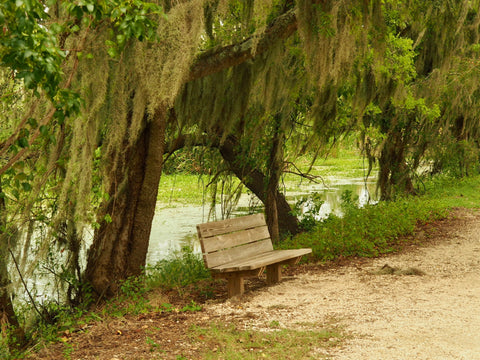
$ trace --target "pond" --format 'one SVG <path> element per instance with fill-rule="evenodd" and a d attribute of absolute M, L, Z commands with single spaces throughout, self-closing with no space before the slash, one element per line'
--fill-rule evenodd
<path fill-rule="evenodd" d="M 209 205 L 202 206 L 194 205 L 185 205 L 173 207 L 163 203 L 158 203 L 152 225 L 149 248 L 147 256 L 147 263 L 152 265 L 161 260 L 169 257 L 176 252 L 180 251 L 185 246 L 191 246 L 197 254 L 201 252 L 200 246 L 196 232 L 196 224 L 208 222 Z M 294 203 L 306 196 L 315 192 L 320 194 L 324 203 L 318 216 L 320 218 L 326 216 L 332 212 L 341 217 L 341 194 L 347 190 L 351 191 L 354 197 L 358 196 L 360 205 L 365 204 L 366 189 L 373 194 L 375 190 L 375 184 L 372 182 L 365 184 L 362 178 L 354 179 L 330 179 L 327 186 L 316 184 L 295 186 L 295 191 L 288 191 L 286 195 L 289 202 Z M 48 271 L 44 270 L 27 280 L 29 289 L 38 289 L 33 291 L 37 301 L 43 301 L 60 296 L 51 292 L 53 288 L 51 282 L 55 280 Z M 232 216 L 240 216 L 246 214 L 251 199 L 245 194 L 240 200 L 237 208 Z M 29 301 L 26 292 L 19 291 L 17 300 Z M 19 289 L 23 289 L 19 278 L 13 272 L 14 282 Z M 57 261 L 66 254 L 61 253 L 54 257 Z M 216 213 L 221 215 L 221 210 L 218 206 Z"/>
<path fill-rule="evenodd" d="M 202 206 L 194 205 L 184 205 L 177 207 L 169 207 L 165 204 L 158 203 L 152 225 L 149 248 L 147 256 L 147 264 L 154 264 L 158 261 L 166 258 L 179 251 L 185 246 L 191 246 L 197 254 L 201 252 L 199 243 L 196 233 L 196 224 L 208 222 L 209 205 Z M 328 180 L 328 186 L 321 184 L 308 184 L 296 186 L 295 191 L 288 191 L 286 195 L 289 202 L 294 203 L 303 197 L 315 192 L 320 194 L 321 198 L 324 202 L 316 218 L 320 219 L 333 212 L 336 216 L 342 216 L 341 209 L 341 196 L 346 190 L 351 191 L 353 196 L 358 198 L 359 206 L 365 205 L 369 200 L 370 194 L 375 194 L 375 182 L 365 182 L 363 178 L 352 178 L 342 179 L 334 178 Z M 238 205 L 239 210 L 233 214 L 239 216 L 244 214 L 249 202 L 249 196 L 243 195 Z M 217 209 L 217 215 L 221 211 Z"/>

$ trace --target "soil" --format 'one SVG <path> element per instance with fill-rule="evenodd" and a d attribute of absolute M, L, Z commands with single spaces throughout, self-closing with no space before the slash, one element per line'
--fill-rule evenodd
<path fill-rule="evenodd" d="M 193 325 L 206 327 L 213 322 L 235 323 L 237 327 L 266 331 L 273 320 L 281 327 L 294 329 L 305 323 L 332 324 L 341 329 L 346 336 L 337 346 L 329 347 L 324 357 L 328 359 L 451 359 L 480 360 L 480 211 L 456 209 L 448 219 L 422 226 L 399 252 L 374 259 L 350 259 L 327 265 L 303 265 L 288 269 L 281 284 L 266 287 L 264 279 L 247 280 L 245 295 L 240 299 L 226 299 L 226 289 L 224 283 L 216 283 L 210 290 L 214 299 L 206 301 L 201 296 L 206 292 L 185 292 L 182 296 L 177 292 L 152 296 L 152 301 L 174 303 L 178 311 L 158 312 L 100 321 L 87 325 L 75 332 L 62 334 L 64 342 L 50 345 L 31 356 L 36 359 L 102 359 L 111 360 L 144 359 L 200 359 L 202 351 L 214 347 L 190 331 Z M 179 310 L 193 299 L 204 307 L 202 311 L 188 312 Z"/>

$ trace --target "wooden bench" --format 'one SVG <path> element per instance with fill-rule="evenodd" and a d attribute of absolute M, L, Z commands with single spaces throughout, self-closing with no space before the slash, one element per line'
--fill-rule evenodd
<path fill-rule="evenodd" d="M 228 282 L 228 297 L 244 294 L 244 277 L 259 276 L 266 268 L 267 284 L 280 282 L 282 266 L 286 264 L 296 264 L 302 256 L 311 253 L 312 249 L 274 250 L 263 214 L 256 214 L 227 220 L 206 223 L 197 225 L 197 230 L 206 267 L 210 270 L 214 278 L 226 278 Z"/>

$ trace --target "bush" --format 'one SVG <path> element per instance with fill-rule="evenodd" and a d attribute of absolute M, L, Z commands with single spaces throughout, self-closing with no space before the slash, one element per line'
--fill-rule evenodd
<path fill-rule="evenodd" d="M 177 252 L 171 257 L 167 259 L 159 261 L 156 265 L 147 267 L 146 271 L 147 277 L 147 283 L 149 287 L 157 287 L 170 288 L 183 287 L 197 282 L 201 280 L 212 279 L 209 271 L 205 266 L 203 260 L 200 255 L 193 252 L 193 248 L 189 246 L 184 246 L 181 251 Z"/>
<path fill-rule="evenodd" d="M 312 248 L 312 255 L 316 261 L 325 261 L 334 260 L 340 257 L 350 257 L 354 256 L 371 257 L 393 251 L 401 236 L 409 235 L 413 233 L 418 223 L 422 223 L 447 216 L 447 209 L 442 207 L 439 202 L 430 199 L 409 197 L 392 202 L 385 202 L 374 205 L 368 205 L 360 209 L 353 205 L 351 194 L 346 193 L 342 198 L 344 215 L 342 218 L 333 215 L 323 222 L 319 223 L 310 231 L 288 239 L 281 244 L 281 248 L 293 248 L 308 247 Z"/>

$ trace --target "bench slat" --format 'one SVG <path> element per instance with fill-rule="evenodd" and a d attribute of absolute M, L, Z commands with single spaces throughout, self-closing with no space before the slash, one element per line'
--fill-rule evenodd
<path fill-rule="evenodd" d="M 250 258 L 258 254 L 274 250 L 270 238 L 264 240 L 228 249 L 216 252 L 204 254 L 204 258 L 207 268 L 213 268 L 223 264 L 229 263 L 233 261 L 237 261 L 243 259 Z"/>
<path fill-rule="evenodd" d="M 231 262 L 222 263 L 217 266 L 212 267 L 211 270 L 215 272 L 228 272 L 252 270 L 287 260 L 303 256 L 312 252 L 308 247 L 304 249 L 275 250 L 265 253 L 257 254 L 248 258 L 238 259 L 233 258 Z"/>
<path fill-rule="evenodd" d="M 270 236 L 268 231 L 268 227 L 266 225 L 254 228 L 239 232 L 230 233 L 228 234 L 205 238 L 199 236 L 203 253 L 210 253 L 216 251 L 235 247 L 244 244 L 256 242 L 261 240 L 268 239 Z"/>
<path fill-rule="evenodd" d="M 263 214 L 259 213 L 259 214 L 244 216 L 237 218 L 230 219 L 206 223 L 197 225 L 197 230 L 199 234 L 204 238 L 228 233 L 246 229 L 265 225 L 265 220 Z"/>

